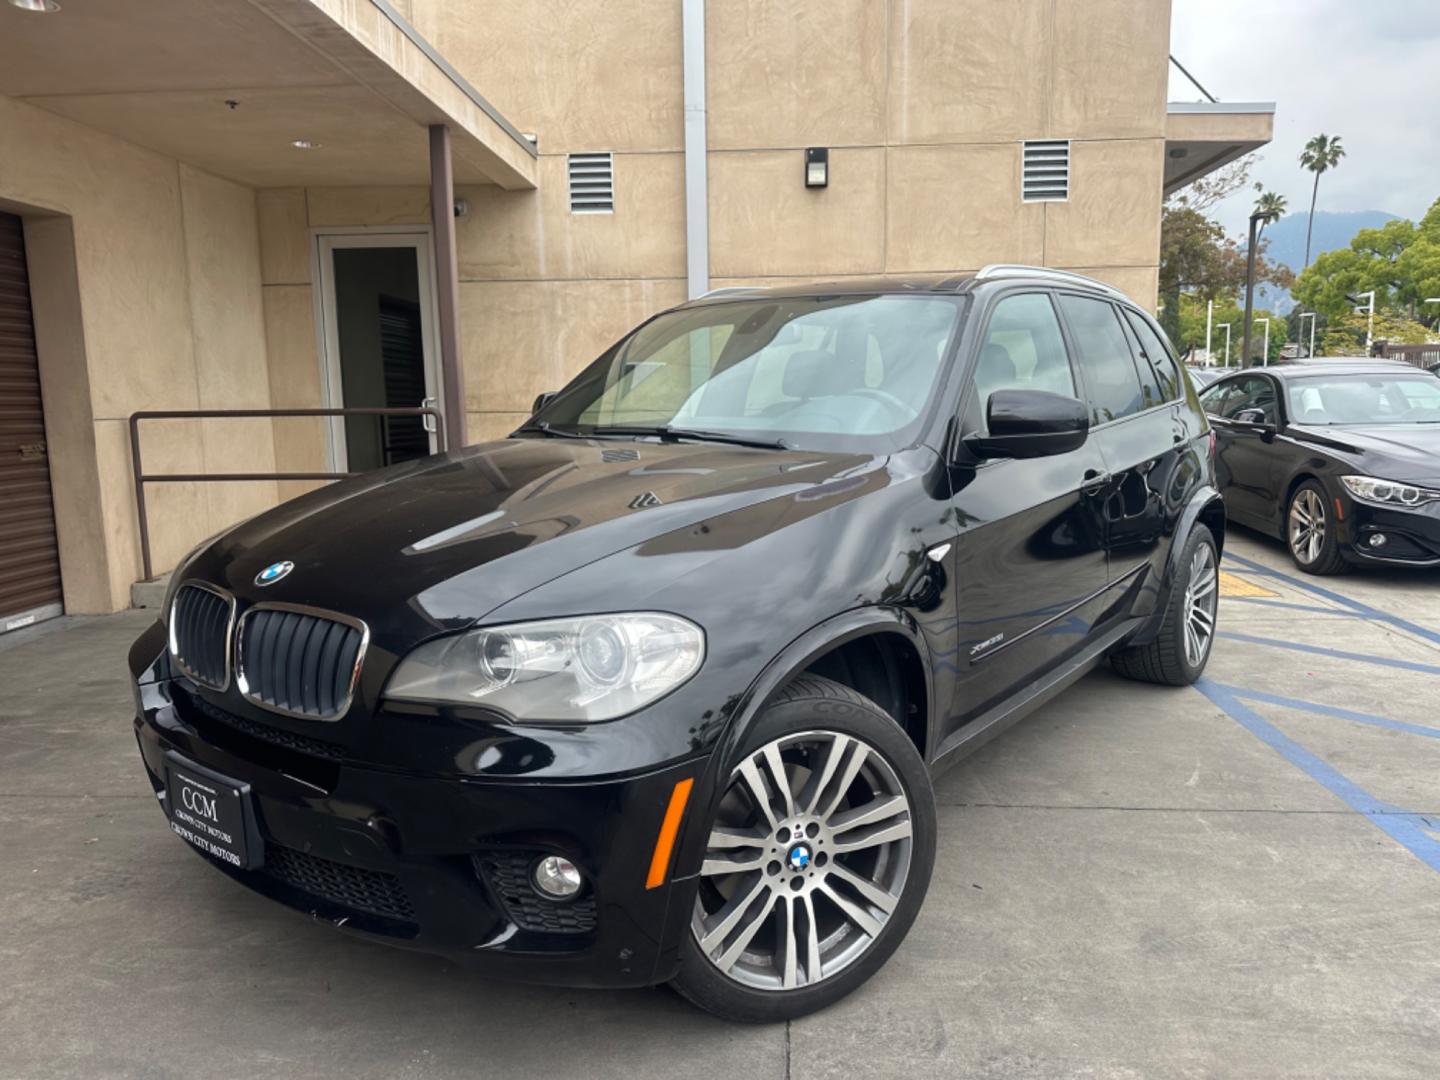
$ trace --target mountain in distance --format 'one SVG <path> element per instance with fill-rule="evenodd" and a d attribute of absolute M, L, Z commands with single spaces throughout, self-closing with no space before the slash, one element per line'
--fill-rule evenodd
<path fill-rule="evenodd" d="M 1361 230 L 1381 227 L 1398 215 L 1376 210 L 1343 212 L 1317 211 L 1311 246 L 1311 262 L 1321 253 L 1347 247 L 1355 235 Z M 1270 260 L 1288 266 L 1298 275 L 1304 267 L 1307 212 L 1286 215 L 1265 228 L 1263 238 L 1266 243 L 1265 254 Z M 1256 307 L 1286 313 L 1295 305 L 1289 291 L 1263 285 L 1256 288 Z"/>

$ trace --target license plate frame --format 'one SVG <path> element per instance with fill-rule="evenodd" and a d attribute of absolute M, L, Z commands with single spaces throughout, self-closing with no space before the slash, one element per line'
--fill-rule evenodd
<path fill-rule="evenodd" d="M 203 854 L 237 869 L 255 869 L 263 864 L 263 844 L 257 827 L 250 785 L 194 763 L 174 751 L 166 753 L 166 816 L 172 831 Z"/>

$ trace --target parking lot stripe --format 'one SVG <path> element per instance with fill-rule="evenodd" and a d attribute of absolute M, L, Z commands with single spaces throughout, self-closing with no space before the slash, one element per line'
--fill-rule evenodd
<path fill-rule="evenodd" d="M 1263 637 L 1221 630 L 1216 636 L 1220 638 L 1296 651 L 1375 665 L 1440 675 L 1440 666 L 1396 658 L 1349 652 L 1281 639 Z"/>
<path fill-rule="evenodd" d="M 1440 644 L 1440 632 L 1423 626 L 1328 589 L 1317 584 L 1294 577 L 1232 552 L 1227 552 L 1224 557 L 1258 573 L 1281 580 L 1294 587 L 1347 607 L 1370 618 L 1387 623 L 1426 639 L 1434 644 Z"/>
<path fill-rule="evenodd" d="M 1227 687 L 1202 677 L 1195 685 L 1197 689 L 1229 716 L 1388 835 L 1431 869 L 1440 872 L 1440 841 L 1425 832 L 1421 815 L 1407 812 L 1382 801 L 1360 787 L 1317 756 L 1284 734 L 1245 704 Z"/>
<path fill-rule="evenodd" d="M 1292 602 L 1273 600 L 1252 596 L 1230 596 L 1225 598 L 1243 602 L 1312 613 L 1354 618 L 1369 618 L 1365 613 L 1344 608 L 1339 608 L 1316 605 L 1297 604 Z"/>
<path fill-rule="evenodd" d="M 1216 683 L 1221 688 L 1240 698 L 1352 721 L 1360 723 L 1432 738 L 1440 738 L 1440 729 L 1395 720 L 1354 710 L 1291 698 L 1271 693 Z"/>

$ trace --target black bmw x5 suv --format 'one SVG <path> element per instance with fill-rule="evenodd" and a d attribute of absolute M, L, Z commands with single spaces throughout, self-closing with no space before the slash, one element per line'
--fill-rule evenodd
<path fill-rule="evenodd" d="M 727 1017 L 765 1021 L 801 1015 L 841 998 L 880 967 L 909 931 L 929 884 L 937 840 L 931 777 L 1108 658 L 1123 675 L 1178 686 L 1198 678 L 1213 642 L 1224 510 L 1213 482 L 1213 440 L 1194 393 L 1154 321 L 1115 290 L 1083 277 L 1029 267 L 990 266 L 976 276 L 717 292 L 651 318 L 585 369 L 509 438 L 364 475 L 282 505 L 204 544 L 177 567 L 162 617 L 132 648 L 140 752 L 170 826 L 222 872 L 284 904 L 375 940 L 468 957 L 498 976 L 614 988 L 670 982 L 696 1004 Z"/>

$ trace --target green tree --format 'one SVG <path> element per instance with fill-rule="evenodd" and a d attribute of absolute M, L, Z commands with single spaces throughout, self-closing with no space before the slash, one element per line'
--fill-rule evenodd
<path fill-rule="evenodd" d="M 1167 200 L 1162 216 L 1159 282 L 1162 301 L 1161 323 L 1178 347 L 1188 350 L 1203 345 L 1203 331 L 1198 341 L 1180 326 L 1185 307 L 1181 297 L 1200 297 L 1202 314 L 1205 300 L 1233 303 L 1243 290 L 1246 277 L 1246 249 L 1227 235 L 1223 227 L 1209 215 L 1214 205 L 1248 185 L 1248 172 L 1254 158 L 1246 157 L 1190 185 Z M 1289 269 L 1264 258 L 1265 240 L 1257 244 L 1256 284 L 1268 282 L 1287 289 L 1294 281 Z"/>
<path fill-rule="evenodd" d="M 1321 254 L 1297 280 L 1293 296 L 1302 307 L 1338 321 L 1353 310 L 1354 302 L 1349 297 L 1374 290 L 1377 314 L 1388 313 L 1405 322 L 1433 329 L 1440 325 L 1440 305 L 1426 304 L 1425 300 L 1440 296 L 1440 199 L 1436 200 L 1419 224 L 1397 218 L 1376 229 L 1360 230 L 1348 247 Z"/>
<path fill-rule="evenodd" d="M 1313 219 L 1318 193 L 1318 185 L 1321 174 L 1337 166 L 1345 151 L 1341 145 L 1340 137 L 1328 137 L 1322 133 L 1308 141 L 1298 159 L 1304 168 L 1314 173 L 1314 181 L 1312 189 L 1312 198 L 1307 226 L 1305 269 L 1310 265 L 1311 240 L 1313 228 Z"/>

